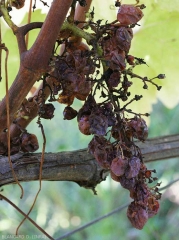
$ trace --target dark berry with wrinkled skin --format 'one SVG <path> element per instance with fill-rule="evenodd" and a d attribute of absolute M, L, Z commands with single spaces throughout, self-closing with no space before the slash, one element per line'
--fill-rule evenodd
<path fill-rule="evenodd" d="M 91 134 L 90 129 L 89 116 L 87 115 L 85 115 L 81 117 L 78 122 L 78 125 L 80 132 L 84 134 L 85 135 L 90 135 Z"/>
<path fill-rule="evenodd" d="M 63 112 L 64 118 L 64 120 L 69 120 L 74 119 L 77 115 L 77 111 L 72 108 L 73 107 L 68 106 L 66 107 L 65 108 Z"/>
<path fill-rule="evenodd" d="M 48 119 L 52 119 L 54 117 L 54 113 L 55 107 L 54 108 L 53 104 L 49 103 L 48 104 L 44 104 L 39 107 L 39 115 L 41 118 Z"/>
<path fill-rule="evenodd" d="M 128 164 L 128 159 L 126 158 L 121 157 L 117 157 L 114 159 L 113 160 L 111 164 L 111 171 L 117 176 L 122 176 L 124 174 Z"/>
<path fill-rule="evenodd" d="M 38 141 L 36 136 L 34 134 L 30 134 L 25 132 L 25 133 L 22 134 L 21 139 L 21 150 L 24 152 L 35 152 L 39 147 Z"/>
<path fill-rule="evenodd" d="M 146 223 L 148 219 L 148 213 L 146 208 L 137 203 L 133 202 L 129 205 L 127 212 L 127 216 L 133 226 L 134 227 L 141 230 L 144 226 Z"/>
<path fill-rule="evenodd" d="M 124 4 L 120 6 L 118 12 L 117 16 L 117 20 L 123 25 L 129 25 L 136 24 L 143 16 L 143 12 L 140 10 L 141 9 L 133 5 Z"/>

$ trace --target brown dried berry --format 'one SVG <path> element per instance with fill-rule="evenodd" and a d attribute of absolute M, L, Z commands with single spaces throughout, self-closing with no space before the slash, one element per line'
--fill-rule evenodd
<path fill-rule="evenodd" d="M 128 159 L 126 158 L 121 157 L 117 157 L 114 159 L 113 160 L 111 164 L 111 168 L 110 166 L 112 172 L 117 176 L 122 176 L 124 173 L 128 164 Z"/>
<path fill-rule="evenodd" d="M 25 0 L 14 0 L 16 1 L 12 1 L 12 6 L 18 9 L 22 8 L 24 6 Z"/>
<path fill-rule="evenodd" d="M 106 60 L 110 60 L 110 65 L 109 65 L 111 69 L 115 70 L 117 69 L 121 71 L 122 71 L 126 68 L 125 57 L 125 51 L 119 50 L 115 50 L 111 52 L 110 57 L 106 57 Z"/>
<path fill-rule="evenodd" d="M 104 56 L 105 59 L 108 66 L 111 70 L 118 70 L 122 71 L 124 70 L 126 66 L 125 59 L 125 51 L 121 50 L 120 46 L 119 48 L 119 42 L 118 44 L 116 36 L 113 35 L 112 37 L 108 38 L 103 38 L 101 42 L 102 48 L 103 48 Z"/>
<path fill-rule="evenodd" d="M 64 118 L 64 120 L 69 120 L 74 119 L 77 115 L 77 111 L 75 110 L 71 107 L 67 106 L 67 108 L 66 106 L 63 112 Z"/>
<path fill-rule="evenodd" d="M 34 134 L 30 134 L 26 132 L 22 134 L 21 139 L 21 150 L 24 152 L 32 152 L 36 151 L 39 147 L 38 141 L 36 136 Z"/>
<path fill-rule="evenodd" d="M 134 227 L 141 230 L 144 226 L 146 223 L 148 219 L 148 216 L 147 209 L 139 204 L 134 202 L 132 202 L 129 206 L 127 212 L 127 217 L 128 217 L 130 221 L 133 226 Z"/>
<path fill-rule="evenodd" d="M 110 168 L 110 164 L 108 160 L 108 156 L 106 151 L 105 149 L 100 147 L 101 146 L 99 146 L 95 148 L 94 155 L 95 159 L 98 161 L 99 165 L 103 168 L 108 169 Z"/>
<path fill-rule="evenodd" d="M 129 159 L 129 160 L 127 169 L 125 173 L 126 178 L 128 178 L 128 179 L 136 177 L 139 173 L 141 164 L 140 159 L 137 157 L 134 156 Z"/>
<path fill-rule="evenodd" d="M 85 135 L 91 135 L 90 129 L 89 116 L 87 115 L 85 115 L 81 117 L 78 122 L 78 126 L 80 131 L 81 132 Z"/>
<path fill-rule="evenodd" d="M 136 184 L 136 179 L 134 178 L 127 179 L 125 176 L 126 175 L 122 175 L 120 178 L 120 183 L 123 188 L 130 190 L 134 188 Z"/>
<path fill-rule="evenodd" d="M 140 10 L 141 9 L 133 5 L 124 4 L 122 5 L 121 5 L 118 11 L 117 18 L 118 21 L 123 25 L 127 25 L 136 24 L 143 16 L 143 12 Z"/>
<path fill-rule="evenodd" d="M 77 117 L 78 122 L 82 116 L 85 115 L 90 115 L 92 111 L 92 109 L 96 107 L 97 105 L 95 100 L 93 96 L 90 94 L 82 107 L 79 111 Z"/>
<path fill-rule="evenodd" d="M 131 132 L 133 136 L 134 137 L 142 141 L 145 141 L 148 136 L 148 128 L 144 119 L 136 117 L 135 118 L 128 122 L 127 124 L 128 128 L 127 131 Z"/>
<path fill-rule="evenodd" d="M 148 200 L 148 217 L 150 218 L 157 214 L 160 206 L 158 201 L 153 197 L 150 197 Z"/>
<path fill-rule="evenodd" d="M 120 127 L 116 125 L 114 125 L 113 127 L 112 125 L 111 131 L 112 137 L 117 140 L 121 139 L 120 138 Z"/>
<path fill-rule="evenodd" d="M 59 94 L 59 97 L 58 102 L 64 104 L 68 105 L 72 105 L 72 104 L 74 100 L 74 95 L 68 94 L 64 92 L 63 92 Z"/>
<path fill-rule="evenodd" d="M 134 197 L 135 201 L 136 201 L 141 204 L 145 206 L 147 206 L 148 202 L 148 199 L 150 195 L 151 195 L 150 190 L 146 184 L 142 183 L 143 184 L 139 183 L 141 184 L 136 184 L 135 188 L 135 192 Z"/>
<path fill-rule="evenodd" d="M 151 170 L 146 170 L 145 172 L 145 176 L 146 178 L 150 178 L 152 174 Z"/>
<path fill-rule="evenodd" d="M 52 119 L 54 117 L 54 113 L 55 107 L 54 108 L 53 104 L 49 103 L 47 104 L 43 104 L 43 105 L 39 107 L 39 115 L 41 118 L 48 119 Z"/>
<path fill-rule="evenodd" d="M 126 58 L 127 62 L 131 65 L 132 65 L 136 64 L 134 63 L 135 57 L 131 55 L 127 55 Z"/>
<path fill-rule="evenodd" d="M 133 37 L 133 33 L 131 28 L 123 27 L 121 27 L 117 29 L 116 34 L 116 41 L 118 45 L 118 48 L 121 50 L 126 52 L 127 53 L 128 53 L 131 46 L 131 41 Z"/>
<path fill-rule="evenodd" d="M 111 162 L 114 157 L 115 153 L 116 154 L 114 150 L 113 149 L 113 145 L 107 140 L 102 136 L 94 136 L 92 140 L 90 142 L 88 146 L 89 152 L 94 155 L 95 158 L 98 162 L 101 167 L 109 169 L 110 167 Z"/>
<path fill-rule="evenodd" d="M 108 88 L 112 89 L 116 87 L 117 87 L 120 82 L 121 73 L 118 71 L 113 71 L 111 75 L 110 76 L 106 81 Z"/>
<path fill-rule="evenodd" d="M 108 127 L 108 120 L 106 116 L 97 112 L 94 111 L 89 117 L 90 131 L 93 134 L 95 134 L 103 136 L 105 135 Z"/>

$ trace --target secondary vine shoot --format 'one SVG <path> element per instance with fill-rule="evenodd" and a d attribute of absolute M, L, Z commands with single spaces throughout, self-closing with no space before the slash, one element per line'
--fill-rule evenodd
<path fill-rule="evenodd" d="M 94 21 L 95 11 L 95 7 L 90 9 L 85 20 L 76 19 L 76 4 L 82 8 L 87 4 L 85 0 L 73 0 L 71 5 L 70 12 L 63 24 L 57 38 L 52 52 L 48 62 L 48 67 L 45 72 L 38 81 L 43 81 L 40 89 L 31 97 L 23 101 L 19 109 L 14 116 L 12 125 L 18 130 L 15 134 L 11 136 L 11 144 L 10 153 L 12 155 L 20 151 L 25 152 L 32 152 L 38 150 L 38 141 L 35 135 L 27 132 L 26 128 L 28 120 L 35 117 L 37 112 L 39 125 L 41 126 L 40 118 L 52 119 L 54 115 L 55 109 L 52 102 L 57 101 L 61 104 L 65 104 L 66 106 L 63 111 L 64 119 L 69 120 L 76 118 L 80 132 L 86 135 L 94 135 L 87 148 L 102 168 L 110 172 L 112 179 L 120 183 L 122 187 L 128 190 L 132 201 L 127 210 L 127 216 L 134 227 L 138 229 L 142 229 L 148 219 L 156 215 L 159 209 L 159 200 L 161 195 L 158 191 L 159 183 L 155 183 L 152 187 L 149 185 L 158 179 L 152 176 L 155 170 L 148 170 L 144 163 L 142 154 L 135 140 L 145 141 L 148 135 L 148 129 L 145 121 L 143 117 L 148 117 L 149 113 L 136 113 L 129 107 L 132 102 L 141 100 L 142 96 L 136 92 L 132 92 L 131 86 L 136 84 L 134 79 L 138 78 L 142 83 L 144 91 L 148 88 L 149 83 L 159 90 L 162 88 L 155 83 L 155 79 L 162 79 L 166 76 L 163 73 L 151 79 L 146 76 L 140 76 L 135 73 L 135 67 L 147 63 L 139 56 L 133 56 L 129 54 L 130 49 L 133 36 L 133 29 L 143 17 L 144 4 L 140 4 L 138 0 L 136 4 L 123 4 L 119 1 L 115 2 L 116 11 L 118 10 L 116 18 L 113 22 L 102 20 Z M 8 155 L 7 131 L 6 130 L 0 136 L 0 155 Z M 7 1 L 6 8 L 8 15 L 11 8 L 22 8 L 25 1 L 17 1 Z M 73 108 L 73 103 L 75 98 L 84 102 L 82 108 L 77 110 Z M 46 7 L 48 6 L 46 2 L 42 1 Z M 1 15 L 5 16 L 4 9 Z M 48 103 L 45 102 L 49 96 Z M 35 10 L 35 2 L 33 8 Z"/>

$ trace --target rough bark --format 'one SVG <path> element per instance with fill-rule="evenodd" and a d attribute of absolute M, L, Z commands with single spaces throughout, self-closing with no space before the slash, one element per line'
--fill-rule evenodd
<path fill-rule="evenodd" d="M 72 181 L 77 183 L 81 186 L 94 189 L 96 185 L 105 179 L 108 173 L 106 170 L 102 169 L 94 159 L 93 156 L 88 153 L 86 149 L 79 150 L 70 152 L 50 153 L 46 153 L 43 167 L 42 180 L 55 181 Z M 175 157 L 179 157 L 179 135 L 171 135 L 173 136 L 168 136 L 157 138 L 147 140 L 145 143 L 137 142 L 137 144 L 141 149 L 144 157 L 144 161 L 147 162 L 166 159 Z M 13 167 L 19 181 L 31 181 L 38 180 L 39 176 L 39 170 L 41 154 L 40 153 L 30 154 L 24 154 L 19 153 L 11 157 L 13 163 Z M 0 157 L 1 164 L 0 173 L 0 186 L 8 184 L 15 183 L 9 165 L 7 157 Z"/>

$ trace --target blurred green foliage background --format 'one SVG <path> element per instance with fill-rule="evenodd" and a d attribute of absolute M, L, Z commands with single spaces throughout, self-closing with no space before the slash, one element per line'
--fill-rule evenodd
<path fill-rule="evenodd" d="M 149 137 L 154 137 L 179 133 L 179 126 L 178 122 L 179 116 L 179 91 L 178 87 L 179 69 L 179 0 L 170 1 L 168 0 L 147 0 L 142 2 L 148 7 L 144 11 L 144 17 L 141 23 L 141 28 L 136 30 L 130 53 L 137 57 L 144 58 L 148 66 L 141 66 L 137 67 L 136 72 L 143 76 L 155 77 L 160 73 L 165 73 L 167 78 L 163 80 L 158 80 L 157 84 L 162 85 L 162 89 L 159 93 L 153 85 L 149 86 L 149 90 L 143 90 L 141 81 L 137 79 L 132 90 L 135 94 L 141 94 L 144 96 L 142 100 L 133 105 L 134 111 L 143 113 L 148 112 L 152 114 L 148 120 L 149 126 Z M 126 190 L 108 177 L 106 181 L 102 182 L 96 189 L 98 194 L 97 196 L 93 195 L 92 191 L 81 188 L 76 183 L 66 182 L 43 182 L 42 189 L 35 206 L 30 215 L 45 231 L 55 238 L 59 237 L 68 232 L 96 218 L 105 214 L 127 202 L 131 201 Z M 126 216 L 126 209 L 84 230 L 77 233 L 66 239 L 73 240 L 81 240 L 85 239 L 94 240 L 116 240 L 120 239 L 133 240 L 173 240 L 178 239 L 179 231 L 178 225 L 179 219 L 179 184 L 177 182 L 169 188 L 163 191 L 160 210 L 158 215 L 149 220 L 143 230 L 137 230 L 132 227 Z M 57 103 L 55 104 L 56 112 L 55 117 L 51 120 L 43 121 L 47 141 L 46 152 L 69 151 L 87 147 L 91 137 L 82 135 L 78 130 L 76 120 L 68 121 L 63 120 L 63 113 L 64 106 Z M 39 186 L 38 182 L 22 183 L 25 193 L 24 199 L 20 200 L 20 191 L 17 185 L 5 186 L 3 193 L 16 204 L 26 213 L 27 213 L 33 201 Z M 155 162 L 148 164 L 148 169 L 156 169 L 159 182 L 162 182 L 162 187 L 171 181 L 179 177 L 179 158 Z M 14 234 L 17 226 L 23 217 L 9 205 L 5 201 L 1 201 L 0 208 L 0 235 Z M 18 50 L 15 38 L 2 22 L 2 32 L 3 40 L 10 51 L 10 55 L 8 64 L 9 68 L 9 79 L 11 84 L 18 71 Z M 113 0 L 108 1 L 94 0 L 92 6 L 95 6 L 95 19 L 108 19 L 109 22 L 116 19 L 116 13 Z M 27 220 L 20 229 L 19 234 L 29 235 L 29 239 L 35 239 L 31 236 L 35 234 L 40 236 L 42 234 Z M 36 133 L 42 146 L 42 136 L 35 120 L 28 127 L 29 132 Z M 32 21 L 41 21 L 46 17 L 40 10 L 36 10 L 32 16 Z M 4 97 L 4 79 L 0 84 L 0 98 Z M 30 34 L 30 45 L 34 42 L 38 30 Z M 82 102 L 76 100 L 73 108 L 78 109 L 82 106 Z M 16 15 L 12 14 L 12 20 L 16 23 Z M 27 22 L 27 14 L 21 23 L 23 24 Z M 123 3 L 131 3 L 132 1 L 123 1 Z"/>

